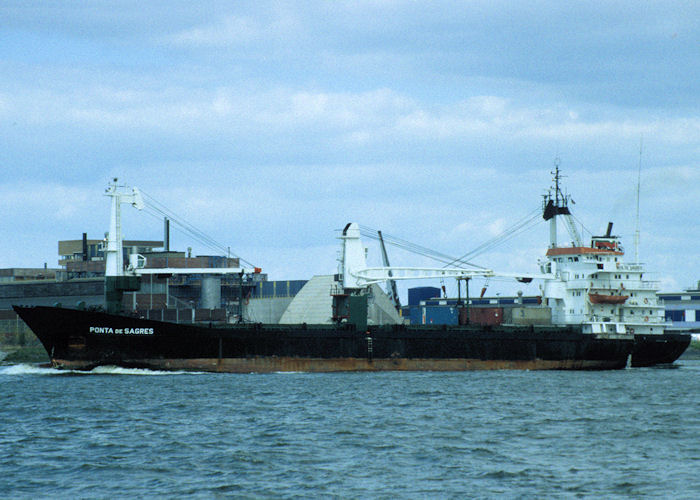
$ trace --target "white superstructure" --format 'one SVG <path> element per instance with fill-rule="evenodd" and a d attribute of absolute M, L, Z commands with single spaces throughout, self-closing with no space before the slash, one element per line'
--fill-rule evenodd
<path fill-rule="evenodd" d="M 543 274 L 551 274 L 554 278 L 545 280 L 541 286 L 543 304 L 552 309 L 552 322 L 556 324 L 582 324 L 585 331 L 593 333 L 624 334 L 663 334 L 666 325 L 664 308 L 658 301 L 656 283 L 644 279 L 644 266 L 639 263 L 624 263 L 624 251 L 617 236 L 612 235 L 612 223 L 609 223 L 605 236 L 592 236 L 589 246 L 584 246 L 574 224 L 568 207 L 569 197 L 559 190 L 559 168 L 555 169 L 555 184 L 552 191 L 545 197 L 544 218 L 550 222 L 550 244 L 545 258 L 540 260 L 540 269 Z M 571 246 L 558 246 L 556 238 L 556 227 L 558 215 L 564 217 L 572 242 Z"/>
<path fill-rule="evenodd" d="M 667 325 L 664 306 L 658 302 L 656 282 L 644 280 L 644 265 L 639 263 L 625 263 L 623 259 L 625 253 L 618 237 L 612 234 L 612 223 L 609 223 L 605 236 L 593 236 L 587 245 L 579 233 L 569 207 L 570 197 L 561 191 L 558 165 L 554 172 L 554 185 L 544 200 L 543 218 L 550 223 L 550 242 L 545 257 L 539 261 L 540 274 L 524 274 L 502 273 L 487 269 L 392 267 L 366 267 L 364 248 L 361 244 L 359 226 L 354 223 L 347 225 L 341 237 L 342 246 L 339 270 L 340 286 L 346 289 L 358 290 L 371 284 L 391 280 L 439 278 L 511 277 L 521 281 L 541 280 L 542 306 L 551 308 L 551 322 L 556 325 L 582 325 L 584 333 L 606 336 L 641 334 L 663 334 Z M 557 220 L 564 223 L 569 236 L 570 246 L 560 246 L 557 237 Z"/>

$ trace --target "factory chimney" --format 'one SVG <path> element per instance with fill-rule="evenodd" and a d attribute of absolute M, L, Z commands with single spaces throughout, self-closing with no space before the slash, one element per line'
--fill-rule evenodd
<path fill-rule="evenodd" d="M 164 220 L 164 252 L 169 252 L 170 250 L 170 222 L 167 216 Z"/>

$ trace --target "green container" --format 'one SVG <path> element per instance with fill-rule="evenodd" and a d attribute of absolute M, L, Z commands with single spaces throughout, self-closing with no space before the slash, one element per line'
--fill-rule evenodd
<path fill-rule="evenodd" d="M 357 331 L 367 331 L 367 314 L 368 304 L 367 295 L 351 295 L 348 297 L 349 301 L 349 314 L 348 323 L 355 325 Z"/>

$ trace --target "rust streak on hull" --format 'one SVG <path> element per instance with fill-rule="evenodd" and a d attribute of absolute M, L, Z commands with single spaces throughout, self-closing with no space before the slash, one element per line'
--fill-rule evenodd
<path fill-rule="evenodd" d="M 596 370 L 617 369 L 625 367 L 617 361 L 589 360 L 518 360 L 442 359 L 410 359 L 402 358 L 380 359 L 341 358 L 331 359 L 307 358 L 260 358 L 188 359 L 145 359 L 123 360 L 118 366 L 171 371 L 194 371 L 232 373 L 310 372 L 377 371 L 461 371 L 486 370 Z M 97 366 L 94 362 L 59 359 L 52 359 L 53 367 L 65 369 L 89 370 Z"/>

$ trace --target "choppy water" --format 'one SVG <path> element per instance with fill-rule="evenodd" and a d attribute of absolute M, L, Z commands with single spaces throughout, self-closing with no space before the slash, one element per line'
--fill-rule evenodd
<path fill-rule="evenodd" d="M 453 498 L 700 497 L 700 361 L 681 361 L 677 369 L 634 369 L 606 372 L 543 372 L 509 371 L 445 373 L 235 374 L 180 374 L 104 368 L 85 375 L 21 365 L 0 367 L 0 498 L 244 497 L 265 498 Z"/>

